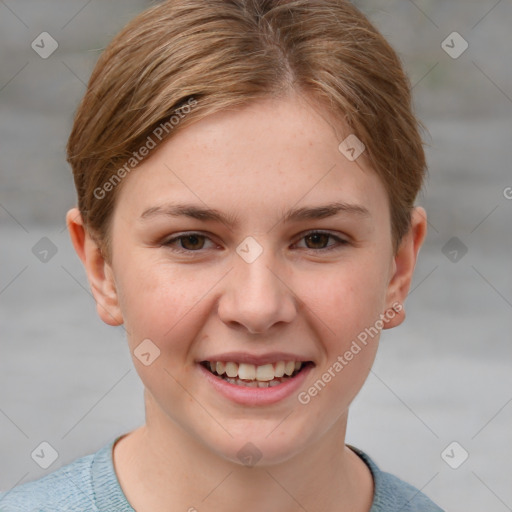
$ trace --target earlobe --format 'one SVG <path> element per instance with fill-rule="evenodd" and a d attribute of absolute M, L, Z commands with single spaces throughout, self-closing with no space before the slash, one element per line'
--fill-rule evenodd
<path fill-rule="evenodd" d="M 420 249 L 425 239 L 427 230 L 427 219 L 425 210 L 421 207 L 415 207 L 411 214 L 411 226 L 408 232 L 403 238 L 399 248 L 394 258 L 393 273 L 388 285 L 386 304 L 386 314 L 389 319 L 383 328 L 388 329 L 399 325 L 405 320 L 405 312 L 404 303 L 409 291 L 412 280 L 414 270 Z"/>
<path fill-rule="evenodd" d="M 72 242 L 76 252 L 84 266 L 93 296 L 96 302 L 98 314 L 103 321 L 108 325 L 117 326 L 123 324 L 123 319 L 119 303 L 117 290 L 111 265 L 105 260 L 98 245 L 84 226 L 82 216 L 77 208 L 73 208 L 67 212 L 66 221 Z"/>

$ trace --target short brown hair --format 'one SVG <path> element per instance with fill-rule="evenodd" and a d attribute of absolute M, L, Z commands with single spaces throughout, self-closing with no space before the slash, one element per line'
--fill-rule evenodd
<path fill-rule="evenodd" d="M 86 93 L 77 111 L 67 148 L 68 160 L 72 168 L 78 197 L 78 206 L 88 230 L 97 240 L 107 260 L 111 258 L 110 223 L 120 186 L 108 186 L 109 193 L 98 199 L 98 193 L 142 146 L 156 129 L 193 99 L 198 103 L 176 126 L 157 142 L 161 143 L 178 131 L 210 114 L 226 109 L 240 108 L 258 99 L 283 96 L 293 90 L 305 94 L 327 106 L 334 115 L 346 121 L 354 134 L 365 144 L 367 157 L 386 188 L 391 210 L 391 235 L 396 251 L 404 234 L 408 231 L 415 199 L 422 186 L 426 165 L 418 121 L 412 113 L 410 84 L 397 55 L 379 32 L 355 6 L 344 0 L 167 0 L 143 12 L 131 21 L 111 42 L 100 57 L 90 79 Z"/>

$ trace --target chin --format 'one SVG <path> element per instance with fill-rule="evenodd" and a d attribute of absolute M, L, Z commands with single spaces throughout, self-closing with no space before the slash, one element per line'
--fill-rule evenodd
<path fill-rule="evenodd" d="M 304 447 L 304 436 L 286 434 L 276 431 L 269 435 L 270 430 L 262 428 L 260 433 L 254 431 L 254 419 L 251 423 L 252 429 L 246 429 L 245 434 L 235 435 L 232 431 L 233 437 L 224 438 L 222 442 L 213 444 L 207 443 L 214 452 L 224 459 L 230 462 L 241 466 L 258 467 L 274 466 L 285 462 L 291 459 L 299 453 Z M 252 434 L 248 435 L 247 430 L 253 430 Z"/>

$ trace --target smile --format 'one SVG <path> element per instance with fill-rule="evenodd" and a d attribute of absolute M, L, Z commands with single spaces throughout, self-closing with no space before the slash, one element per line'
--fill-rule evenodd
<path fill-rule="evenodd" d="M 200 363 L 215 376 L 231 384 L 239 386 L 264 388 L 277 386 L 295 377 L 304 367 L 313 365 L 313 362 L 295 361 L 280 361 L 270 364 L 258 365 L 244 363 L 211 361 L 204 361 Z"/>

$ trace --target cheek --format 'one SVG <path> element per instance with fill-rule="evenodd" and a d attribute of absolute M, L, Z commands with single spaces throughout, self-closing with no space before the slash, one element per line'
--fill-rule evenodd
<path fill-rule="evenodd" d="M 312 322 L 317 326 L 324 353 L 316 379 L 298 397 L 299 406 L 316 418 L 317 423 L 327 429 L 348 407 L 363 385 L 370 371 L 377 351 L 380 332 L 375 326 L 383 309 L 385 294 L 385 280 L 382 275 L 382 269 L 373 261 L 361 261 L 356 264 L 340 265 L 336 271 L 330 270 L 315 276 L 314 285 L 308 289 L 304 288 L 303 296 L 307 298 L 305 311 L 310 310 Z M 320 437 L 324 432 L 319 430 L 316 434 Z"/>
<path fill-rule="evenodd" d="M 331 339 L 338 348 L 343 348 L 339 344 L 355 337 L 364 329 L 373 325 L 383 311 L 385 303 L 386 281 L 384 274 L 383 265 L 370 258 L 362 258 L 328 266 L 312 276 L 312 281 L 308 279 L 309 285 L 302 283 L 301 288 L 304 302 L 325 326 L 328 334 L 327 339 Z"/>
<path fill-rule="evenodd" d="M 192 370 L 191 365 L 187 366 L 189 358 L 190 342 L 197 339 L 203 326 L 200 317 L 204 316 L 207 303 L 207 293 L 218 279 L 199 273 L 193 279 L 190 272 L 177 272 L 175 267 L 157 262 L 138 264 L 137 260 L 132 260 L 131 271 L 123 273 L 123 277 L 120 283 L 120 299 L 129 346 L 135 368 L 144 385 L 160 403 L 182 403 L 183 407 L 187 407 L 187 400 L 179 384 L 186 373 Z"/>
<path fill-rule="evenodd" d="M 200 270 L 191 267 L 179 269 L 162 260 L 146 258 L 139 261 L 134 256 L 123 272 L 118 288 L 120 303 L 132 352 L 143 339 L 151 339 L 164 353 L 180 354 L 188 349 L 186 340 L 192 340 L 198 333 L 202 326 L 197 316 L 204 315 L 204 309 L 209 297 L 208 292 L 214 288 L 223 273 L 206 269 Z"/>

